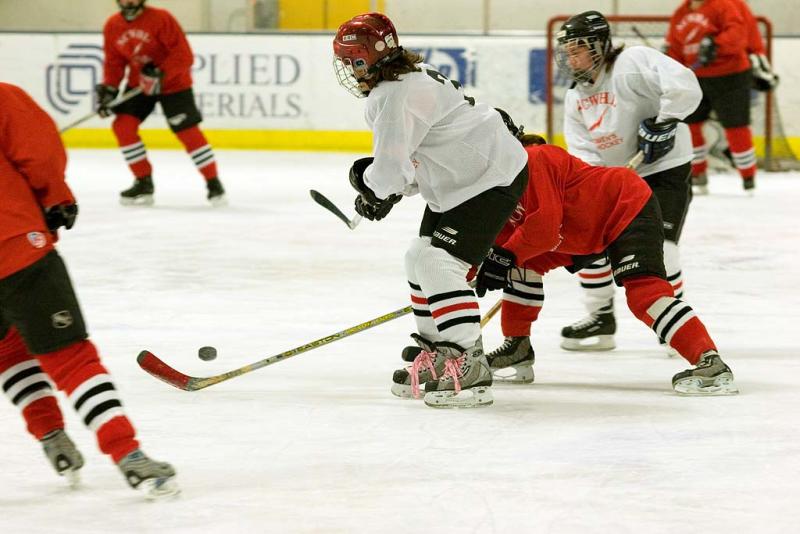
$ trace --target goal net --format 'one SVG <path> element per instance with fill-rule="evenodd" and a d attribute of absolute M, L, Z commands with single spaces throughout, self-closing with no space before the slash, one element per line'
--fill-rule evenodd
<path fill-rule="evenodd" d="M 751 95 L 751 125 L 760 168 L 771 171 L 777 171 L 800 168 L 800 164 L 785 136 L 776 100 L 772 92 L 765 93 L 752 90 Z M 548 21 L 546 74 L 547 138 L 553 143 L 565 146 L 563 134 L 563 109 L 564 95 L 573 81 L 557 69 L 554 59 L 557 32 L 569 16 L 555 16 Z M 669 24 L 670 16 L 625 15 L 605 16 L 610 23 L 613 45 L 618 46 L 623 44 L 627 46 L 642 45 L 662 49 Z M 723 129 L 716 121 L 711 120 L 706 123 L 704 130 L 709 151 L 710 168 L 723 168 L 730 166 L 723 152 L 727 147 Z M 766 17 L 757 17 L 768 56 L 771 60 L 772 46 L 772 25 Z"/>

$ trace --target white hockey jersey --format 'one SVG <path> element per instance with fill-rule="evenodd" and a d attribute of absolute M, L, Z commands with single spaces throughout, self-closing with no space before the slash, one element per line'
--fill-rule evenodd
<path fill-rule="evenodd" d="M 569 153 L 593 165 L 624 166 L 638 151 L 638 126 L 646 118 L 657 117 L 657 122 L 669 119 L 684 119 L 697 108 L 702 98 L 702 92 L 693 72 L 668 56 L 650 47 L 634 46 L 622 51 L 609 71 L 604 68 L 594 84 L 578 84 L 566 92 L 565 102 L 564 133 Z M 693 152 L 690 132 L 687 124 L 679 123 L 674 149 L 652 164 L 641 164 L 637 170 L 641 177 L 673 168 L 691 161 Z"/>
<path fill-rule="evenodd" d="M 527 162 L 527 155 L 521 144 L 508 131 L 498 113 L 486 104 L 477 103 L 473 105 L 467 100 L 459 84 L 446 78 L 428 65 L 421 64 L 422 71 L 402 75 L 400 81 L 382 81 L 368 94 L 365 120 L 373 131 L 373 146 L 374 162 L 365 171 L 365 182 L 380 199 L 396 193 L 408 195 L 421 194 L 431 210 L 438 213 L 446 211 L 493 187 L 510 185 Z"/>

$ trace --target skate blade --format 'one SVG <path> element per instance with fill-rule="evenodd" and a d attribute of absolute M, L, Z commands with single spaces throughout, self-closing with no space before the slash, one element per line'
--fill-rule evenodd
<path fill-rule="evenodd" d="M 78 488 L 81 483 L 81 479 L 79 470 L 73 469 L 68 469 L 61 473 L 60 473 L 67 481 L 68 485 L 72 488 Z"/>
<path fill-rule="evenodd" d="M 120 197 L 120 204 L 124 206 L 151 206 L 154 204 L 154 200 L 153 195 L 141 195 L 132 198 L 130 197 Z"/>
<path fill-rule="evenodd" d="M 228 205 L 228 201 L 225 194 L 210 198 L 209 203 L 214 207 L 224 207 Z"/>
<path fill-rule="evenodd" d="M 435 408 L 473 408 L 477 407 L 488 406 L 493 403 L 493 397 L 491 387 L 487 386 L 481 386 L 479 387 L 464 389 L 457 394 L 453 391 L 441 391 L 429 392 L 425 394 L 424 401 L 427 406 Z"/>
<path fill-rule="evenodd" d="M 406 399 L 414 399 L 411 385 L 400 384 L 394 383 L 391 389 L 391 393 L 395 396 L 399 398 Z M 420 391 L 420 398 L 424 392 Z M 421 387 L 424 387 L 424 384 L 421 384 Z"/>
<path fill-rule="evenodd" d="M 494 382 L 504 384 L 528 384 L 534 382 L 534 372 L 531 365 L 519 365 L 502 368 L 491 368 Z"/>
<path fill-rule="evenodd" d="M 593 336 L 581 339 L 571 338 L 562 338 L 561 348 L 570 351 L 605 351 L 612 350 L 616 347 L 613 335 L 600 335 L 598 336 Z"/>
<path fill-rule="evenodd" d="M 142 481 L 137 490 L 141 491 L 147 500 L 162 500 L 177 496 L 180 492 L 180 489 L 173 477 L 162 477 L 160 478 L 153 478 Z"/>
<path fill-rule="evenodd" d="M 679 395 L 684 396 L 726 396 L 739 394 L 739 390 L 735 384 L 732 376 L 728 374 L 723 374 L 715 379 L 714 383 L 703 387 L 702 379 L 694 377 L 685 378 L 675 383 L 673 386 L 674 391 Z"/>

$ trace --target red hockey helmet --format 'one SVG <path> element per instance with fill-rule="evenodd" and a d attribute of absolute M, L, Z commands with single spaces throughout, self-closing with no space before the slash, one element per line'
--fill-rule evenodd
<path fill-rule="evenodd" d="M 334 65 L 338 81 L 346 89 L 357 97 L 365 97 L 376 83 L 374 76 L 382 66 L 400 56 L 402 52 L 394 25 L 388 17 L 380 13 L 374 12 L 356 16 L 340 26 L 333 41 Z"/>

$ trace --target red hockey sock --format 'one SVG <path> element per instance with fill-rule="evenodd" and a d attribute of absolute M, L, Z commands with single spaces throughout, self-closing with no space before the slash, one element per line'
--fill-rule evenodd
<path fill-rule="evenodd" d="M 208 143 L 204 135 L 201 131 L 198 126 L 194 126 L 177 132 L 176 135 L 181 142 L 192 159 L 199 172 L 208 180 L 218 177 L 216 163 L 214 153 L 212 148 Z"/>
<path fill-rule="evenodd" d="M 513 337 L 530 336 L 532 323 L 536 321 L 541 310 L 541 306 L 536 307 L 519 304 L 508 300 L 504 297 L 501 310 L 501 329 L 504 336 L 509 337 Z"/>
<path fill-rule="evenodd" d="M 693 365 L 697 363 L 702 353 L 716 348 L 706 329 L 689 305 L 673 296 L 673 289 L 669 282 L 653 276 L 642 276 L 624 280 L 623 284 L 625 288 L 628 305 L 636 317 L 642 321 Z"/>
<path fill-rule="evenodd" d="M 8 398 L 21 412 L 25 420 L 28 431 L 38 440 L 51 431 L 64 428 L 63 416 L 59 408 L 51 386 L 35 357 L 30 355 L 19 333 L 12 327 L 0 342 L 0 385 Z"/>
<path fill-rule="evenodd" d="M 132 115 L 125 114 L 121 114 L 116 116 L 112 124 L 112 128 L 114 132 L 123 155 L 132 172 L 137 179 L 152 175 L 152 168 L 150 163 L 147 158 L 146 149 L 138 133 L 138 129 L 141 122 L 138 118 Z"/>
<path fill-rule="evenodd" d="M 89 340 L 84 340 L 54 352 L 37 356 L 42 367 L 53 380 L 58 388 L 67 394 L 75 409 L 86 425 L 96 433 L 99 447 L 102 452 L 110 455 L 115 463 L 129 453 L 139 448 L 134 428 L 122 410 L 122 403 L 110 376 L 100 361 L 95 347 Z"/>
<path fill-rule="evenodd" d="M 708 149 L 702 130 L 703 122 L 699 122 L 697 123 L 689 124 L 693 148 L 693 155 L 691 172 L 694 177 L 707 171 L 707 161 Z"/>
<path fill-rule="evenodd" d="M 543 304 L 544 298 L 542 275 L 531 269 L 524 268 L 513 270 L 510 280 L 510 284 L 504 289 L 501 313 L 501 327 L 504 337 L 514 337 L 529 336 L 531 332 L 531 324 L 537 320 Z"/>
<path fill-rule="evenodd" d="M 726 128 L 725 132 L 731 152 L 734 163 L 742 178 L 750 178 L 756 175 L 756 157 L 752 139 L 752 133 L 749 126 L 744 126 L 733 128 Z"/>

